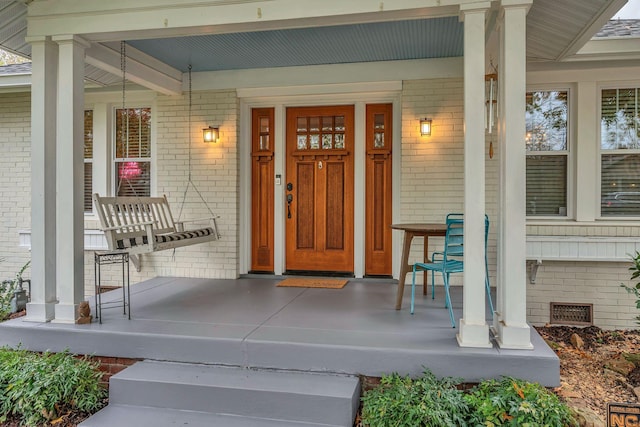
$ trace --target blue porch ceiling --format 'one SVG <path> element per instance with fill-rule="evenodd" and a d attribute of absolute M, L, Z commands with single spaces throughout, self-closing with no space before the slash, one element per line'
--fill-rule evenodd
<path fill-rule="evenodd" d="M 130 45 L 184 72 L 192 63 L 193 71 L 211 71 L 364 62 L 450 57 L 463 56 L 463 24 L 455 17 L 439 18 L 294 29 L 221 34 L 128 41 Z"/>
<path fill-rule="evenodd" d="M 361 62 L 446 57 L 458 57 L 463 55 L 463 25 L 454 16 L 429 19 L 419 18 L 402 21 L 279 30 L 150 39 L 128 40 L 131 45 L 183 72 L 192 64 L 194 71 L 208 71 Z M 560 61 L 576 52 L 613 16 L 624 0 L 535 0 L 527 16 L 527 61 Z M 31 56 L 31 45 L 25 42 L 27 30 L 27 0 L 0 0 L 0 47 L 28 58 Z M 112 74 L 87 63 L 86 79 L 102 86 L 108 86 L 120 81 L 119 73 Z"/>

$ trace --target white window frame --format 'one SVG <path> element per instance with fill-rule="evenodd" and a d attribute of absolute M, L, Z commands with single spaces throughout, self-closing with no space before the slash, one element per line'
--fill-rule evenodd
<path fill-rule="evenodd" d="M 94 139 L 93 137 L 95 128 L 93 128 L 93 121 L 95 113 L 94 114 L 93 108 L 85 108 L 83 115 L 88 111 L 92 111 L 92 154 L 91 158 L 84 158 L 84 164 L 91 163 L 92 165 L 92 174 L 91 178 L 92 194 L 94 189 L 93 185 L 95 180 L 93 176 L 93 166 L 95 154 L 94 155 L 95 147 Z M 87 216 L 93 215 L 93 206 L 91 206 L 91 210 L 84 210 L 84 214 Z M 83 193 L 83 207 L 84 205 L 84 191 Z M 84 133 L 84 125 L 83 127 L 83 135 Z M 86 187 L 86 180 L 84 184 Z"/>
<path fill-rule="evenodd" d="M 89 91 L 85 93 L 85 104 L 84 109 L 93 109 L 94 133 L 93 166 L 93 191 L 103 195 L 113 195 L 116 187 L 114 173 L 114 150 L 115 122 L 114 117 L 116 108 L 122 108 L 122 91 L 111 92 Z M 127 93 L 125 107 L 130 108 L 146 106 L 152 109 L 151 138 L 151 195 L 157 195 L 157 113 L 157 98 L 158 94 L 152 91 L 140 91 L 134 90 Z M 97 220 L 95 213 L 86 213 L 85 220 Z"/>
<path fill-rule="evenodd" d="M 533 155 L 550 156 L 565 155 L 567 159 L 566 163 L 567 167 L 566 174 L 567 179 L 566 186 L 566 215 L 526 215 L 526 219 L 528 223 L 532 223 L 542 221 L 567 221 L 575 218 L 575 164 L 575 151 L 573 148 L 577 142 L 574 139 L 575 131 L 575 116 L 577 109 L 573 107 L 575 100 L 573 87 L 566 85 L 529 85 L 526 89 L 526 93 L 535 92 L 567 92 L 567 146 L 566 150 L 560 151 L 530 151 L 525 149 L 525 156 Z"/>
<path fill-rule="evenodd" d="M 636 154 L 640 156 L 640 149 L 626 149 L 602 150 L 602 131 L 601 127 L 602 113 L 602 92 L 605 90 L 633 88 L 638 89 L 638 95 L 636 102 L 640 108 L 640 81 L 620 81 L 614 83 L 600 84 L 597 88 L 597 115 L 596 119 L 597 131 L 597 185 L 596 194 L 597 216 L 598 220 L 617 222 L 632 221 L 636 222 L 640 220 L 640 215 L 636 216 L 603 216 L 601 207 L 602 197 L 602 158 L 603 154 Z"/>
<path fill-rule="evenodd" d="M 125 158 L 121 160 L 116 157 L 116 111 L 123 108 L 123 105 L 112 104 L 110 110 L 111 135 L 109 143 L 110 147 L 110 156 L 108 169 L 109 169 L 111 178 L 110 183 L 110 190 L 112 195 L 117 195 L 117 178 L 116 165 L 119 161 L 146 162 L 150 162 L 150 196 L 156 195 L 157 178 L 156 145 L 156 123 L 155 114 L 157 114 L 157 110 L 155 103 L 145 102 L 128 103 L 124 108 L 128 109 L 149 108 L 151 112 L 150 147 L 151 152 L 150 157 Z"/>

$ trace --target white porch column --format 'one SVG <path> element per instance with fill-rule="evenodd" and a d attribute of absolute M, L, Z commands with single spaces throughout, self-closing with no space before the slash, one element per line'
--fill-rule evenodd
<path fill-rule="evenodd" d="M 84 65 L 84 49 L 90 45 L 77 36 L 59 36 L 53 38 L 59 45 L 58 107 L 57 134 L 58 189 L 57 200 L 57 285 L 59 302 L 56 308 L 56 322 L 75 323 L 77 306 L 84 298 L 84 250 L 83 175 Z"/>
<path fill-rule="evenodd" d="M 52 320 L 55 315 L 56 291 L 56 109 L 58 46 L 48 38 L 28 39 L 32 47 L 31 125 L 31 246 L 31 301 L 27 305 L 26 320 L 39 322 Z"/>
<path fill-rule="evenodd" d="M 485 130 L 484 124 L 485 94 L 484 86 L 485 62 L 485 15 L 490 5 L 490 1 L 461 5 L 461 18 L 464 22 L 464 125 L 465 129 L 464 146 L 464 264 L 463 317 L 459 323 L 460 329 L 457 337 L 459 345 L 463 347 L 490 347 L 489 328 L 485 318 L 485 294 L 484 231 L 485 197 L 485 146 L 484 142 Z"/>
<path fill-rule="evenodd" d="M 500 83 L 500 130 L 499 134 L 500 152 L 500 212 L 498 262 L 498 285 L 497 312 L 493 319 L 498 344 L 501 348 L 524 349 L 531 349 L 530 329 L 526 321 L 526 181 L 526 154 L 524 140 L 526 131 L 525 122 L 526 68 L 526 15 L 533 0 L 502 0 L 500 39 L 499 79 Z"/>

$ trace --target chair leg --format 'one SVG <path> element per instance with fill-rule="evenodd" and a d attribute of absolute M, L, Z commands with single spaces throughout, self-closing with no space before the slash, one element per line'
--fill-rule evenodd
<path fill-rule="evenodd" d="M 431 275 L 432 293 L 432 299 L 435 299 L 435 271 L 433 270 L 431 271 Z"/>
<path fill-rule="evenodd" d="M 412 281 L 411 294 L 411 298 L 410 313 L 414 315 L 414 311 L 415 291 L 416 271 L 416 267 L 414 264 L 413 268 Z"/>
<path fill-rule="evenodd" d="M 445 289 L 445 308 L 448 308 L 450 305 L 450 300 L 447 288 L 449 281 L 450 274 L 447 274 L 443 272 L 442 274 L 443 276 L 443 282 Z"/>
<path fill-rule="evenodd" d="M 450 319 L 452 326 L 452 328 L 455 328 L 455 322 L 453 312 L 450 295 L 449 288 L 449 280 L 450 274 L 448 273 L 445 274 L 443 271 L 443 276 L 445 292 L 445 303 L 447 308 L 448 308 Z"/>

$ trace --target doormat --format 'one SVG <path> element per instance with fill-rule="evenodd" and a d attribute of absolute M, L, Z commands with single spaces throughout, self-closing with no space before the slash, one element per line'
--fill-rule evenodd
<path fill-rule="evenodd" d="M 347 284 L 348 280 L 346 279 L 339 279 L 317 278 L 289 278 L 284 280 L 283 280 L 276 285 L 279 287 L 295 287 L 316 288 L 320 288 L 341 289 Z"/>

